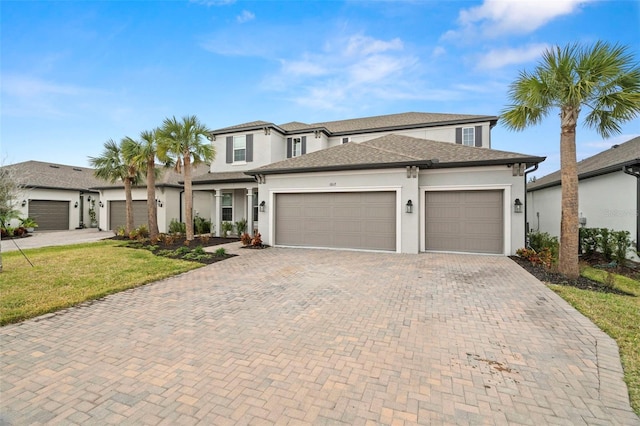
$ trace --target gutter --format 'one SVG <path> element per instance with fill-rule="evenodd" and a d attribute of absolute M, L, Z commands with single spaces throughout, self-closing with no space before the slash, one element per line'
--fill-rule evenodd
<path fill-rule="evenodd" d="M 524 195 L 524 211 L 525 231 L 524 235 L 525 247 L 530 247 L 527 239 L 529 231 L 528 217 L 527 212 L 527 182 L 528 174 L 536 171 L 539 167 L 539 163 L 536 163 L 532 169 L 525 170 L 524 177 L 524 190 L 525 188 Z"/>

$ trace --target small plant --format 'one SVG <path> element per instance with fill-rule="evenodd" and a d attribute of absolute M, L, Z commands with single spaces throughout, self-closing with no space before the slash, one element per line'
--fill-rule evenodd
<path fill-rule="evenodd" d="M 260 233 L 256 233 L 252 239 L 251 242 L 252 246 L 262 246 L 262 242 L 261 235 Z"/>
<path fill-rule="evenodd" d="M 226 249 L 221 247 L 215 251 L 215 256 L 220 257 L 226 256 L 227 254 Z"/>
<path fill-rule="evenodd" d="M 169 233 L 174 234 L 182 234 L 186 233 L 186 224 L 178 221 L 178 220 L 174 218 L 170 221 L 169 228 Z"/>
<path fill-rule="evenodd" d="M 160 234 L 158 237 L 158 242 L 164 246 L 168 246 L 172 245 L 175 240 L 174 236 L 169 234 Z"/>
<path fill-rule="evenodd" d="M 240 237 L 241 241 L 244 246 L 247 246 L 251 244 L 252 238 L 249 234 L 245 232 Z"/>
<path fill-rule="evenodd" d="M 237 235 L 240 235 L 246 232 L 247 226 L 247 220 L 243 218 L 242 219 L 236 222 L 235 221 L 235 226 Z"/>
<path fill-rule="evenodd" d="M 196 254 L 206 254 L 206 253 L 202 246 L 197 246 L 192 252 Z"/>
<path fill-rule="evenodd" d="M 184 246 L 177 248 L 174 252 L 176 256 L 183 256 L 191 251 L 188 247 Z"/>
<path fill-rule="evenodd" d="M 156 255 L 166 257 L 170 257 L 172 256 L 174 252 L 171 250 L 166 249 L 162 249 L 157 251 Z"/>
<path fill-rule="evenodd" d="M 210 233 L 211 231 L 211 222 L 208 220 L 197 215 L 194 219 L 194 225 L 195 233 L 200 235 Z"/>
<path fill-rule="evenodd" d="M 585 256 L 592 256 L 597 250 L 598 246 L 598 242 L 597 237 L 599 232 L 599 228 L 580 228 L 580 244 L 582 252 Z"/>
<path fill-rule="evenodd" d="M 31 228 L 36 228 L 39 226 L 38 225 L 33 218 L 29 217 L 27 217 L 21 220 L 21 226 L 28 229 Z"/>
<path fill-rule="evenodd" d="M 140 225 L 136 230 L 137 236 L 139 239 L 146 238 L 149 236 L 149 231 L 147 226 L 145 225 Z"/>
<path fill-rule="evenodd" d="M 115 235 L 119 237 L 124 237 L 126 234 L 126 230 L 124 226 L 119 226 L 115 231 Z"/>
<path fill-rule="evenodd" d="M 232 231 L 234 226 L 232 222 L 228 221 L 224 221 L 221 223 L 221 227 L 222 235 L 224 238 L 228 237 L 229 232 L 231 232 Z"/>
<path fill-rule="evenodd" d="M 137 239 L 138 235 L 138 233 L 137 229 L 133 229 L 135 230 L 130 231 L 128 235 L 128 238 L 131 240 Z"/>
<path fill-rule="evenodd" d="M 152 252 L 154 252 L 159 249 L 159 246 L 157 245 L 149 245 L 145 248 L 148 250 Z"/>
<path fill-rule="evenodd" d="M 549 253 L 553 264 L 554 263 L 557 262 L 559 251 L 559 245 L 558 238 L 550 235 L 549 233 L 543 232 L 530 232 L 528 238 L 529 236 L 529 246 L 533 249 L 539 254 L 546 248 L 549 249 Z"/>
<path fill-rule="evenodd" d="M 203 244 L 208 245 L 210 239 L 210 235 L 206 234 L 200 236 L 200 239 Z"/>
<path fill-rule="evenodd" d="M 613 236 L 608 228 L 600 228 L 597 237 L 597 242 L 599 250 L 607 261 L 611 261 L 613 256 L 614 246 Z"/>
<path fill-rule="evenodd" d="M 615 286 L 615 276 L 611 271 L 607 271 L 606 274 L 606 276 L 603 283 L 606 287 L 610 288 L 614 288 Z"/>
<path fill-rule="evenodd" d="M 623 265 L 632 246 L 632 242 L 628 231 L 615 231 L 611 233 L 614 246 L 613 249 L 613 253 L 612 257 L 619 265 Z"/>

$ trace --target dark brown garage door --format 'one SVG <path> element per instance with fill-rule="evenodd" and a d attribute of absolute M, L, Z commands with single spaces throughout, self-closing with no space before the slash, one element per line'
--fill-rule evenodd
<path fill-rule="evenodd" d="M 109 215 L 110 230 L 115 230 L 121 226 L 126 226 L 126 205 L 125 201 L 109 201 Z M 146 200 L 133 200 L 134 226 L 136 227 L 149 224 L 148 223 L 147 204 Z"/>
<path fill-rule="evenodd" d="M 276 195 L 275 212 L 276 216 L 275 243 L 279 245 L 336 248 L 363 249 L 396 251 L 396 192 L 346 192 L 344 193 L 297 193 Z"/>
<path fill-rule="evenodd" d="M 33 218 L 38 225 L 38 230 L 66 230 L 70 229 L 69 220 L 70 201 L 34 200 L 29 200 L 28 216 Z"/>
<path fill-rule="evenodd" d="M 426 193 L 425 201 L 426 231 L 426 250 L 504 254 L 504 246 L 503 191 L 439 191 Z"/>

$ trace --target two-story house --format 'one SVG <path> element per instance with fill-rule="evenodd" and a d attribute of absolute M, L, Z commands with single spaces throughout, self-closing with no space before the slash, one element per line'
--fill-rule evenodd
<path fill-rule="evenodd" d="M 211 131 L 209 138 L 218 153 L 209 173 L 193 178 L 196 200 L 194 207 L 203 216 L 210 216 L 218 234 L 221 222 L 248 219 L 248 230 L 259 230 L 265 243 L 272 245 L 346 249 L 378 250 L 411 253 L 427 250 L 511 254 L 524 244 L 524 221 L 522 217 L 522 202 L 525 198 L 524 171 L 545 159 L 491 149 L 491 129 L 499 119 L 494 116 L 418 113 L 397 114 L 310 124 L 295 122 L 278 125 L 261 120 Z"/>

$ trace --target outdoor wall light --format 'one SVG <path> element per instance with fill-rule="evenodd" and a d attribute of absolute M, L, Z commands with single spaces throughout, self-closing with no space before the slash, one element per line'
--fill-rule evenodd
<path fill-rule="evenodd" d="M 522 213 L 523 211 L 523 204 L 520 200 L 519 198 L 516 198 L 514 202 L 514 213 Z"/>
<path fill-rule="evenodd" d="M 26 200 L 22 200 L 21 205 L 23 207 L 25 207 L 27 203 L 27 202 Z"/>
<path fill-rule="evenodd" d="M 99 205 L 102 209 L 104 207 L 104 203 L 101 201 L 100 200 Z"/>
<path fill-rule="evenodd" d="M 406 213 L 412 213 L 413 211 L 413 205 L 412 200 L 408 200 L 408 202 L 406 204 Z"/>
<path fill-rule="evenodd" d="M 74 208 L 78 208 L 79 204 L 77 201 L 76 201 L 74 205 Z"/>
<path fill-rule="evenodd" d="M 259 204 L 259 211 L 264 213 L 265 209 L 266 204 L 264 200 Z"/>
<path fill-rule="evenodd" d="M 92 199 L 91 195 L 90 197 L 89 195 L 87 198 L 87 202 L 88 200 L 90 202 Z"/>
<path fill-rule="evenodd" d="M 156 204 L 157 202 L 158 207 L 163 207 L 163 204 L 161 200 L 160 199 L 156 199 Z"/>

